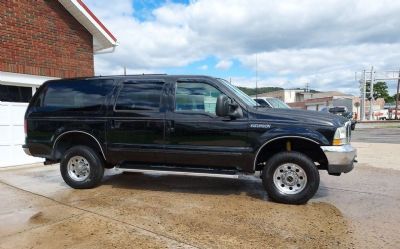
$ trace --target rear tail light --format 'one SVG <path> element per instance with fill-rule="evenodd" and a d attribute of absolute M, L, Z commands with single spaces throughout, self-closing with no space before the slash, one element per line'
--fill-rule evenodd
<path fill-rule="evenodd" d="M 28 128 L 28 124 L 26 118 L 24 121 L 24 130 L 25 136 L 27 136 Z"/>

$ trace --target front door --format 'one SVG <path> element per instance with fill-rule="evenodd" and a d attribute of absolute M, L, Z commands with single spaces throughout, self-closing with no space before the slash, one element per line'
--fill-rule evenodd
<path fill-rule="evenodd" d="M 165 113 L 161 99 L 164 90 L 164 82 L 155 80 L 129 80 L 122 83 L 119 90 L 115 101 L 107 135 L 108 147 L 108 151 L 113 161 L 118 162 L 145 163 L 155 163 L 157 164 L 164 163 L 163 150 L 164 152 L 164 131 Z"/>
<path fill-rule="evenodd" d="M 175 90 L 171 91 L 175 100 L 174 106 L 167 112 L 166 121 L 166 163 L 175 165 L 179 164 L 183 166 L 213 167 L 236 168 L 243 168 L 247 157 L 250 150 L 247 137 L 247 116 L 237 119 L 224 118 L 217 116 L 215 111 L 217 98 L 222 92 L 217 85 L 210 82 L 203 82 L 196 80 L 187 80 L 175 82 Z"/>

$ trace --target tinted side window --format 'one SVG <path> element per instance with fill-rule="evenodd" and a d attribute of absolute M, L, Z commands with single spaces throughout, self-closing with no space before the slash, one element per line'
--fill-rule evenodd
<path fill-rule="evenodd" d="M 216 113 L 216 105 L 217 99 L 221 92 L 217 89 L 209 84 L 203 83 L 189 83 L 177 82 L 175 110 L 178 112 L 181 111 L 206 112 L 215 115 Z"/>
<path fill-rule="evenodd" d="M 160 106 L 160 99 L 164 83 L 160 82 L 151 82 L 139 83 L 131 82 L 127 82 L 123 84 L 123 85 L 118 96 L 115 106 L 115 110 L 123 111 L 138 110 L 159 110 Z"/>
<path fill-rule="evenodd" d="M 43 101 L 42 107 L 47 110 L 61 110 L 68 111 L 77 109 L 91 111 L 98 111 L 104 105 L 107 95 L 113 90 L 113 80 L 107 79 L 98 79 L 94 80 L 69 80 L 50 83 L 47 89 L 46 95 Z"/>

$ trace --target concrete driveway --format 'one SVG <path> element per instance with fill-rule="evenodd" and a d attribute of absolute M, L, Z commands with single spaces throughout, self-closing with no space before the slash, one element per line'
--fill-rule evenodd
<path fill-rule="evenodd" d="M 295 206 L 274 203 L 269 200 L 261 185 L 261 181 L 256 177 L 245 177 L 241 179 L 228 179 L 140 174 L 118 174 L 108 171 L 102 186 L 89 190 L 75 190 L 68 187 L 63 181 L 56 166 L 37 166 L 4 170 L 0 171 L 0 248 L 278 248 L 397 248 L 400 243 L 400 190 L 398 186 L 400 181 L 400 171 L 394 166 L 382 165 L 378 157 L 376 161 L 360 162 L 354 171 L 339 177 L 330 176 L 321 170 L 321 186 L 315 197 L 307 205 Z M 360 142 L 355 144 L 361 147 L 362 153 L 369 154 L 377 147 L 371 148 Z M 391 154 L 397 153 L 396 158 L 400 159 L 398 147 Z M 397 159 L 392 165 L 400 164 Z"/>

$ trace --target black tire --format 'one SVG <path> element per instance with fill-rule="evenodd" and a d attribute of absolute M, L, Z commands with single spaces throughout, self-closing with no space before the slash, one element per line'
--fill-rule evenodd
<path fill-rule="evenodd" d="M 309 199 L 313 197 L 318 189 L 320 181 L 320 178 L 318 170 L 316 166 L 312 160 L 304 154 L 296 152 L 280 152 L 269 159 L 267 163 L 262 172 L 262 181 L 265 188 L 267 192 L 269 197 L 273 200 L 280 203 L 291 204 L 302 204 L 306 203 Z M 296 193 L 285 193 L 278 189 L 274 182 L 274 173 L 277 168 L 282 165 L 287 163 L 292 163 L 302 168 L 305 173 L 307 177 L 307 181 L 304 187 L 300 192 Z"/>
<path fill-rule="evenodd" d="M 77 189 L 86 189 L 95 187 L 100 184 L 104 174 L 104 163 L 101 157 L 92 149 L 86 146 L 74 146 L 66 151 L 64 155 L 62 156 L 60 164 L 60 168 L 61 174 L 65 182 L 71 187 Z M 81 181 L 74 180 L 68 173 L 68 164 L 71 158 L 77 156 L 82 157 L 88 161 L 90 171 L 87 178 Z"/>

